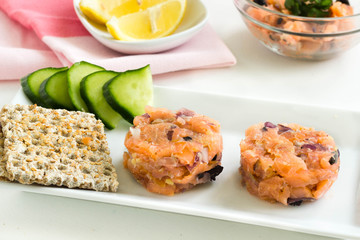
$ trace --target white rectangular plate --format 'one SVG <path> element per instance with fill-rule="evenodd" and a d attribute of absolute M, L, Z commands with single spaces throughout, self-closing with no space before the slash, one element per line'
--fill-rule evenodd
<path fill-rule="evenodd" d="M 215 182 L 198 186 L 187 192 L 170 197 L 149 193 L 133 179 L 129 173 L 122 166 L 122 155 L 124 151 L 124 137 L 130 125 L 124 122 L 115 130 L 107 131 L 108 139 L 114 164 L 117 169 L 120 185 L 117 193 L 109 193 L 54 187 L 46 187 L 35 185 L 23 185 L 12 183 L 3 183 L 16 185 L 23 191 L 89 200 L 122 205 L 207 217 L 289 230 L 342 238 L 355 238 L 360 239 L 360 219 L 359 204 L 357 197 L 359 178 L 360 112 L 355 112 L 336 109 L 264 101 L 251 99 L 177 90 L 169 88 L 155 87 L 155 106 L 177 110 L 184 107 L 209 116 L 217 120 L 221 123 L 224 142 L 223 161 L 224 171 L 220 174 Z M 270 121 L 274 123 L 296 123 L 324 131 L 333 136 L 341 152 L 341 165 L 338 179 L 326 195 L 318 201 L 295 207 L 269 203 L 250 195 L 245 188 L 241 185 L 238 170 L 240 159 L 239 143 L 244 136 L 244 132 L 250 125 L 265 121 Z M 21 90 L 14 99 L 12 103 L 30 104 Z"/>

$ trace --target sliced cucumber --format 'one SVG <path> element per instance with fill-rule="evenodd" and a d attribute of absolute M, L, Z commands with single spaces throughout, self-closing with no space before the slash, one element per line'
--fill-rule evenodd
<path fill-rule="evenodd" d="M 122 118 L 120 114 L 113 110 L 113 109 L 107 102 L 103 94 L 103 87 L 106 82 L 115 77 L 119 74 L 118 72 L 108 71 L 99 71 L 91 74 L 83 78 L 80 85 L 80 89 L 81 95 L 86 104 L 91 112 L 95 114 L 104 124 L 108 129 L 114 129 Z"/>
<path fill-rule="evenodd" d="M 149 64 L 141 69 L 131 70 L 121 73 L 106 83 L 103 88 L 103 92 L 107 102 L 108 102 L 113 109 L 120 113 L 123 118 L 129 122 L 132 123 L 135 116 L 143 114 L 145 106 L 153 104 L 153 93 L 152 76 Z"/>
<path fill-rule="evenodd" d="M 47 107 L 54 108 L 61 108 L 69 110 L 73 110 L 75 109 L 71 101 L 70 97 L 68 93 L 68 88 L 67 75 L 68 69 L 61 71 L 54 74 L 41 83 L 39 91 L 40 97 Z"/>
<path fill-rule="evenodd" d="M 39 90 L 41 83 L 51 76 L 52 75 L 60 71 L 67 69 L 67 67 L 60 68 L 56 68 L 48 67 L 50 68 L 45 68 L 37 70 L 22 78 L 21 79 L 21 84 L 23 91 L 25 94 L 33 103 L 41 106 L 45 106 L 40 97 Z"/>
<path fill-rule="evenodd" d="M 88 111 L 88 108 L 86 104 L 83 100 L 81 96 L 80 89 L 80 84 L 82 79 L 86 76 L 92 73 L 97 71 L 104 70 L 102 67 L 83 61 L 80 62 L 74 63 L 70 68 L 68 72 L 68 88 L 70 98 L 75 108 L 80 111 L 84 111 L 84 112 Z"/>

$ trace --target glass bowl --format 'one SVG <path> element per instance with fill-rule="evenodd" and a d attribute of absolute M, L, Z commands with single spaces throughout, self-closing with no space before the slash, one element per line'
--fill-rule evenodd
<path fill-rule="evenodd" d="M 350 3 L 354 10 L 354 15 L 343 17 L 321 18 L 305 17 L 290 15 L 269 9 L 256 3 L 251 0 L 234 0 L 234 4 L 240 13 L 246 25 L 250 31 L 265 47 L 278 54 L 285 56 L 299 59 L 320 60 L 332 58 L 338 54 L 350 49 L 360 42 L 360 16 L 359 12 L 360 4 L 360 0 L 354 0 Z"/>

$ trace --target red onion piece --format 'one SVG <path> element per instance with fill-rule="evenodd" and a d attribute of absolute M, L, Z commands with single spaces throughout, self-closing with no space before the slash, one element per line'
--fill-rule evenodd
<path fill-rule="evenodd" d="M 187 165 L 186 168 L 191 172 L 194 168 L 199 162 L 201 163 L 205 163 L 207 164 L 209 160 L 208 153 L 208 148 L 203 148 L 203 149 L 195 154 L 194 163 L 191 165 Z"/>
<path fill-rule="evenodd" d="M 317 148 L 315 144 L 303 144 L 301 147 L 301 149 L 305 149 L 305 148 L 315 151 Z"/>
<path fill-rule="evenodd" d="M 278 134 L 281 134 L 285 132 L 292 131 L 294 130 L 289 127 L 285 126 L 281 124 L 278 124 L 279 130 L 278 129 Z"/>
<path fill-rule="evenodd" d="M 276 128 L 276 125 L 272 124 L 274 123 L 269 122 L 265 122 L 264 125 L 266 128 Z"/>
<path fill-rule="evenodd" d="M 180 109 L 178 112 L 177 110 L 176 116 L 179 117 L 186 116 L 191 117 L 195 115 L 195 112 L 191 110 L 184 108 Z"/>
<path fill-rule="evenodd" d="M 303 144 L 301 147 L 301 149 L 303 149 L 307 148 L 313 150 L 313 151 L 317 150 L 324 151 L 328 149 L 324 146 L 318 143 L 314 143 L 316 144 Z"/>
<path fill-rule="evenodd" d="M 145 113 L 142 115 L 141 116 L 147 119 L 148 118 L 150 118 L 150 115 L 147 113 Z"/>
<path fill-rule="evenodd" d="M 203 148 L 201 152 L 202 158 L 201 157 L 201 162 L 206 163 L 210 162 L 209 161 L 208 152 L 208 148 Z"/>

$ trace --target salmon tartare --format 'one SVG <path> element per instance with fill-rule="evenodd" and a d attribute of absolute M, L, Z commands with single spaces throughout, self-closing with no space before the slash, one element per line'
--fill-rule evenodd
<path fill-rule="evenodd" d="M 338 48 L 347 48 L 345 43 L 348 37 L 343 34 L 338 34 L 354 30 L 355 24 L 353 20 L 345 17 L 354 15 L 354 9 L 347 0 L 330 1 L 330 5 L 325 8 L 322 1 L 288 0 L 251 0 L 259 6 L 251 6 L 246 9 L 246 12 L 253 21 L 245 21 L 249 26 L 249 30 L 266 46 L 272 46 L 271 48 L 286 56 L 300 57 L 307 59 L 315 59 L 324 57 L 331 53 L 335 53 Z M 320 5 L 316 9 L 316 3 Z M 322 19 L 317 22 L 316 19 Z"/>
<path fill-rule="evenodd" d="M 222 172 L 223 168 L 221 164 L 223 145 L 222 136 L 220 132 L 220 124 L 216 121 L 208 117 L 184 108 L 174 112 L 164 108 L 156 108 L 147 106 L 143 115 L 135 117 L 134 124 L 130 129 L 125 138 L 125 145 L 128 151 L 124 153 L 124 167 L 130 171 L 136 180 L 146 188 L 150 192 L 171 196 L 177 193 L 185 191 L 192 188 L 196 185 L 215 180 L 216 176 Z"/>
<path fill-rule="evenodd" d="M 285 205 L 299 205 L 304 201 L 313 201 L 322 197 L 330 188 L 337 178 L 340 164 L 340 154 L 339 150 L 336 146 L 333 138 L 323 131 L 318 131 L 311 128 L 301 126 L 297 124 L 274 124 L 270 122 L 265 122 L 254 125 L 248 128 L 245 133 L 245 138 L 240 142 L 241 154 L 240 166 L 239 170 L 242 177 L 242 182 L 250 193 L 262 199 L 272 202 L 279 202 Z"/>

